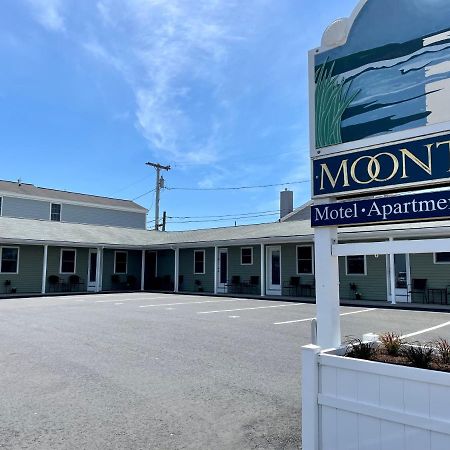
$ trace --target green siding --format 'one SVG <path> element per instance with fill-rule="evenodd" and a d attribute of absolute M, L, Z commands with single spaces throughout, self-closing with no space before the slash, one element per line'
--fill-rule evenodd
<path fill-rule="evenodd" d="M 436 288 L 446 289 L 449 284 L 450 286 L 450 264 L 434 264 L 434 254 L 410 254 L 411 280 L 416 278 L 423 279 L 427 279 L 427 288 Z M 417 300 L 415 297 L 413 300 Z"/>
<path fill-rule="evenodd" d="M 61 247 L 48 247 L 47 274 L 47 292 L 49 291 L 48 278 L 49 276 L 54 275 L 59 276 L 62 282 L 67 282 L 71 274 L 60 274 L 60 263 Z M 64 248 L 76 250 L 76 270 L 75 274 L 79 276 L 82 281 L 81 290 L 86 290 L 87 277 L 88 273 L 88 260 L 89 248 L 62 247 Z"/>
<path fill-rule="evenodd" d="M 281 265 L 282 286 L 288 286 L 290 282 L 290 277 L 300 277 L 300 284 L 315 285 L 315 278 L 313 274 L 310 275 L 306 274 L 297 274 L 297 245 L 308 245 L 306 244 L 297 244 L 281 244 Z M 283 295 L 288 295 L 288 290 L 283 288 Z"/>
<path fill-rule="evenodd" d="M 387 301 L 387 284 L 386 263 L 386 259 L 385 255 L 381 255 L 377 258 L 374 256 L 367 256 L 366 262 L 367 266 L 366 271 L 368 275 L 346 275 L 346 264 L 345 257 L 340 257 L 339 260 L 340 284 L 340 299 L 355 299 L 354 293 L 349 288 L 350 283 L 355 283 L 357 287 L 357 291 L 362 294 L 362 300 L 372 300 Z"/>
<path fill-rule="evenodd" d="M 0 274 L 0 294 L 6 293 L 5 286 L 5 280 L 11 280 L 11 288 L 16 288 L 18 294 L 25 293 L 40 293 L 41 291 L 43 258 L 43 246 L 33 246 L 11 245 L 15 247 L 19 247 L 19 267 L 18 274 Z"/>
<path fill-rule="evenodd" d="M 128 255 L 127 274 L 123 274 L 119 275 L 121 282 L 126 282 L 126 275 L 133 275 L 137 280 L 137 284 L 136 289 L 140 289 L 141 277 L 142 251 L 136 250 L 122 250 L 118 249 L 114 250 L 110 249 L 105 249 L 103 253 L 103 270 L 102 291 L 108 291 L 113 289 L 112 277 L 114 274 L 114 257 L 115 251 L 127 251 Z"/>
<path fill-rule="evenodd" d="M 256 276 L 260 277 L 260 266 L 261 262 L 260 245 L 254 246 L 242 246 L 228 247 L 228 279 L 230 282 L 233 276 L 240 276 L 242 282 L 248 282 L 251 276 Z M 253 247 L 253 263 L 250 265 L 241 265 L 241 248 Z M 260 282 L 256 290 L 252 290 L 252 294 L 260 295 Z"/>
<path fill-rule="evenodd" d="M 175 257 L 175 252 L 172 250 L 159 250 L 157 253 L 157 276 L 162 277 L 170 275 L 172 281 L 174 279 Z"/>
<path fill-rule="evenodd" d="M 195 280 L 199 280 L 204 291 L 205 292 L 214 292 L 214 248 L 198 248 L 194 249 L 180 249 L 179 256 L 179 273 L 183 278 L 183 282 L 179 287 L 180 291 L 192 292 L 196 292 L 200 289 L 195 284 Z M 194 274 L 194 250 L 205 250 L 205 274 Z"/>

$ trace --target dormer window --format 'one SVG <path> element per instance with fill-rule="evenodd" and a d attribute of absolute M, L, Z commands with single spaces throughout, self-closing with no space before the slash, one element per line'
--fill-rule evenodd
<path fill-rule="evenodd" d="M 61 220 L 61 204 L 52 203 L 51 206 L 50 220 L 60 222 Z"/>

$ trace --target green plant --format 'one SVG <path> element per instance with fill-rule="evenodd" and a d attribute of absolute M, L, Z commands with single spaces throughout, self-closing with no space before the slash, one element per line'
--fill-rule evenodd
<path fill-rule="evenodd" d="M 418 342 L 403 346 L 401 354 L 411 363 L 411 365 L 418 368 L 427 369 L 429 368 L 433 360 L 433 348 L 429 345 L 425 345 Z"/>
<path fill-rule="evenodd" d="M 444 364 L 450 364 L 450 344 L 448 340 L 443 338 L 438 338 L 433 344 L 434 348 L 435 348 L 439 363 Z"/>
<path fill-rule="evenodd" d="M 315 107 L 316 145 L 318 149 L 327 146 L 342 143 L 341 128 L 342 116 L 348 107 L 360 92 L 360 90 L 350 93 L 351 83 L 343 78 L 333 74 L 335 62 L 330 64 L 326 61 L 316 70 L 315 77 L 316 88 L 315 91 Z"/>
<path fill-rule="evenodd" d="M 392 332 L 387 332 L 379 336 L 380 341 L 387 354 L 391 356 L 398 356 L 403 345 L 403 341 L 399 334 Z"/>
<path fill-rule="evenodd" d="M 369 342 L 364 342 L 358 338 L 349 338 L 346 343 L 346 348 L 344 356 L 353 358 L 360 359 L 368 360 L 373 359 L 376 353 L 376 348 L 373 343 Z"/>

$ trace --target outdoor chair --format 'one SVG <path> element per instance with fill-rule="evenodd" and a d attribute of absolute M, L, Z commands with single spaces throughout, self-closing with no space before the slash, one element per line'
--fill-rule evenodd
<path fill-rule="evenodd" d="M 411 301 L 413 301 L 413 295 L 416 294 L 421 296 L 422 300 L 423 304 L 424 303 L 428 302 L 427 291 L 426 292 L 427 284 L 427 279 L 412 279 L 412 287 L 409 293 L 411 296 Z"/>
<path fill-rule="evenodd" d="M 284 287 L 287 291 L 289 296 L 298 296 L 299 292 L 300 282 L 300 277 L 296 276 L 292 276 L 294 277 L 290 277 L 289 282 L 284 285 Z"/>
<path fill-rule="evenodd" d="M 260 277 L 258 276 L 251 276 L 249 282 L 249 287 L 250 291 L 252 294 L 256 294 L 259 292 L 260 284 Z"/>
<path fill-rule="evenodd" d="M 81 289 L 82 283 L 83 285 L 81 278 L 77 275 L 71 275 L 68 280 L 68 285 L 69 291 L 80 291 Z"/>
<path fill-rule="evenodd" d="M 57 292 L 60 288 L 61 284 L 60 279 L 57 275 L 50 275 L 48 278 L 49 287 L 49 291 Z"/>
<path fill-rule="evenodd" d="M 231 277 L 231 282 L 229 283 L 227 283 L 228 291 L 230 293 L 240 293 L 242 286 L 241 280 L 240 276 L 235 275 Z"/>
<path fill-rule="evenodd" d="M 312 297 L 314 296 L 313 292 L 315 291 L 315 285 L 314 281 L 310 283 L 300 283 L 300 290 L 301 296 L 308 297 Z"/>
<path fill-rule="evenodd" d="M 127 275 L 126 280 L 126 285 L 127 289 L 136 289 L 137 283 L 137 278 L 133 275 Z"/>

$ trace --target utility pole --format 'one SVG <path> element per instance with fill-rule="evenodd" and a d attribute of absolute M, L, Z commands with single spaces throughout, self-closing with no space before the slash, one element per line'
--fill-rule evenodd
<path fill-rule="evenodd" d="M 160 189 L 164 187 L 164 178 L 160 174 L 160 170 L 164 170 L 168 171 L 171 170 L 170 164 L 169 166 L 164 166 L 158 163 L 148 162 L 147 161 L 146 165 L 154 167 L 156 170 L 156 177 L 155 200 L 155 230 L 159 230 L 159 211 L 160 193 Z"/>

